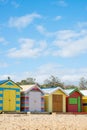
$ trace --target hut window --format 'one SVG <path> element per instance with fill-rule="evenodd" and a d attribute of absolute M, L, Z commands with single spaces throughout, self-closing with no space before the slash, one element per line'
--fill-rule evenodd
<path fill-rule="evenodd" d="M 77 98 L 69 98 L 69 104 L 77 104 Z"/>

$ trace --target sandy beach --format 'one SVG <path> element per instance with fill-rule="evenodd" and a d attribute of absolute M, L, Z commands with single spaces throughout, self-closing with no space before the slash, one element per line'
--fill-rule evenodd
<path fill-rule="evenodd" d="M 0 130 L 87 130 L 87 116 L 86 114 L 82 115 L 78 115 L 66 114 L 58 114 L 52 113 L 54 114 L 0 114 Z"/>

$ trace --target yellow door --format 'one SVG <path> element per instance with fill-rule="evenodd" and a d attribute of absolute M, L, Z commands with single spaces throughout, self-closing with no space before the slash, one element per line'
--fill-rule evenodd
<path fill-rule="evenodd" d="M 3 104 L 3 111 L 15 111 L 15 107 L 16 103 L 15 104 L 16 95 L 16 91 L 14 90 L 4 90 Z"/>

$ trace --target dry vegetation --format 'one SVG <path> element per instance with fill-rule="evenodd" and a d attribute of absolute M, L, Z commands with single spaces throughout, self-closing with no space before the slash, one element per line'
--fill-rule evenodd
<path fill-rule="evenodd" d="M 0 130 L 87 130 L 87 116 L 86 114 L 82 115 L 78 115 L 66 114 L 58 114 L 52 113 L 54 114 L 37 114 L 39 115 L 35 114 L 0 114 Z"/>

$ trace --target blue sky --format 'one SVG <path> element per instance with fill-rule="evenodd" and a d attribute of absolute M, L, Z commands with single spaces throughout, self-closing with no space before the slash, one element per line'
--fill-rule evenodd
<path fill-rule="evenodd" d="M 66 83 L 74 84 L 79 83 L 80 78 L 83 77 L 87 78 L 87 22 L 87 1 L 85 0 L 75 0 L 77 1 L 69 0 L 35 0 L 29 1 L 31 0 L 0 0 L 0 79 L 5 79 L 9 76 L 10 76 L 12 80 L 17 81 L 31 77 L 36 78 L 37 82 L 41 83 L 51 75 L 57 76 L 60 80 Z"/>

